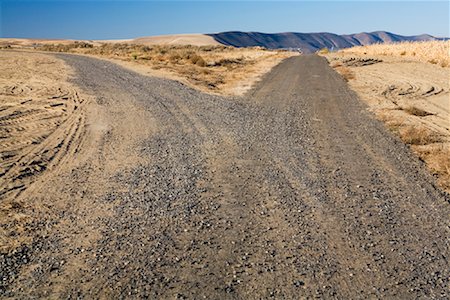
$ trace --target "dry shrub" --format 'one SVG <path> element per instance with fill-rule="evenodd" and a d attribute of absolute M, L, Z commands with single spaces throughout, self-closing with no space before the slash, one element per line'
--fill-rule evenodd
<path fill-rule="evenodd" d="M 341 61 L 337 60 L 333 61 L 330 63 L 330 65 L 333 69 L 334 68 L 342 67 L 343 65 Z"/>
<path fill-rule="evenodd" d="M 175 53 L 171 53 L 169 56 L 169 61 L 173 63 L 178 63 L 182 58 L 180 54 L 176 52 Z"/>
<path fill-rule="evenodd" d="M 78 49 L 91 49 L 95 46 L 94 45 L 90 43 L 78 41 L 75 41 L 75 42 L 67 44 L 50 44 L 36 45 L 36 48 L 39 48 L 39 50 L 49 51 L 56 52 L 70 52 L 71 50 Z"/>
<path fill-rule="evenodd" d="M 244 63 L 244 58 L 240 57 L 241 58 L 232 59 L 234 58 L 223 58 L 218 60 L 211 64 L 213 66 L 217 66 L 215 67 L 222 66 L 228 66 L 239 65 Z"/>
<path fill-rule="evenodd" d="M 195 65 L 197 65 L 201 67 L 202 67 L 206 66 L 206 62 L 205 61 L 200 55 L 195 54 L 190 57 L 190 59 L 191 63 Z"/>
<path fill-rule="evenodd" d="M 428 62 L 434 64 L 438 64 L 443 67 L 448 67 L 450 64 L 450 40 L 446 41 L 434 41 L 412 42 L 405 42 L 389 44 L 376 44 L 365 46 L 359 46 L 341 50 L 340 52 L 369 55 L 379 55 L 400 56 L 423 62 Z"/>
<path fill-rule="evenodd" d="M 343 77 L 346 82 L 347 82 L 350 80 L 355 79 L 355 74 L 350 68 L 343 66 L 339 66 L 341 67 L 336 67 L 337 72 Z"/>
<path fill-rule="evenodd" d="M 432 158 L 435 162 L 433 165 L 438 174 L 447 178 L 447 183 L 450 188 L 450 149 L 441 147 L 441 149 L 437 149 L 433 154 L 432 152 Z"/>
<path fill-rule="evenodd" d="M 402 109 L 409 114 L 412 115 L 422 117 L 433 115 L 433 114 L 419 108 L 412 106 Z"/>
<path fill-rule="evenodd" d="M 430 169 L 434 174 L 438 175 L 438 181 L 441 186 L 449 192 L 450 192 L 450 148 L 448 143 L 446 144 L 442 144 L 435 146 L 416 146 L 414 149 L 421 159 L 425 161 Z"/>
<path fill-rule="evenodd" d="M 439 140 L 435 133 L 428 129 L 422 126 L 405 126 L 399 130 L 400 138 L 406 143 L 412 145 L 425 145 L 433 143 L 438 142 Z"/>
<path fill-rule="evenodd" d="M 328 54 L 330 52 L 328 48 L 325 47 L 317 51 L 319 54 Z"/>

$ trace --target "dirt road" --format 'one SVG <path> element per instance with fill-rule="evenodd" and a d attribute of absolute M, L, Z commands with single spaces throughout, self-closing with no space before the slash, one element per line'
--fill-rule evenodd
<path fill-rule="evenodd" d="M 36 204 L 33 213 L 36 221 L 29 225 L 34 243 L 2 259 L 2 293 L 5 298 L 53 297 L 115 298 L 246 299 L 275 298 L 279 299 L 318 298 L 358 299 L 367 298 L 449 298 L 449 197 L 438 190 L 424 167 L 399 140 L 391 136 L 349 89 L 342 78 L 329 67 L 325 59 L 315 56 L 293 57 L 274 68 L 252 92 L 241 98 L 224 98 L 199 93 L 177 82 L 140 76 L 108 62 L 78 56 L 62 55 L 66 62 L 79 72 L 75 83 L 97 97 L 98 109 L 88 117 L 87 133 L 90 137 L 79 154 L 78 161 L 71 170 L 49 175 L 21 195 L 22 199 Z"/>

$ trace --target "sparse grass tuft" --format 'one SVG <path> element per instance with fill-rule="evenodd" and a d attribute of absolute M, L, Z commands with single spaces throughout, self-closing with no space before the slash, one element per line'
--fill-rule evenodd
<path fill-rule="evenodd" d="M 433 143 L 438 142 L 439 140 L 435 133 L 428 129 L 422 126 L 405 126 L 399 130 L 400 138 L 406 143 L 412 145 L 425 145 Z"/>
<path fill-rule="evenodd" d="M 423 117 L 433 115 L 433 114 L 419 108 L 412 106 L 402 109 L 409 114 L 412 115 L 420 117 Z"/>
<path fill-rule="evenodd" d="M 355 79 L 355 73 L 348 67 L 342 66 L 338 66 L 340 67 L 335 67 L 336 71 L 343 77 L 346 82 L 347 82 L 350 80 Z"/>
<path fill-rule="evenodd" d="M 324 47 L 326 48 L 323 48 L 317 51 L 319 54 L 328 54 L 330 52 L 328 48 Z"/>
<path fill-rule="evenodd" d="M 198 66 L 203 67 L 207 66 L 205 61 L 200 55 L 195 54 L 190 57 L 190 59 L 191 63 Z"/>
<path fill-rule="evenodd" d="M 448 191 L 450 191 L 450 151 L 449 144 L 443 144 L 435 146 L 418 146 L 414 147 L 414 150 L 419 156 L 422 159 L 426 162 L 430 169 L 434 174 L 438 175 L 438 181 L 440 185 Z"/>

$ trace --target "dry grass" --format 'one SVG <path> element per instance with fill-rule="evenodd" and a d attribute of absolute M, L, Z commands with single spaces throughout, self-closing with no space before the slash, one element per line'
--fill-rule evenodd
<path fill-rule="evenodd" d="M 422 126 L 406 126 L 399 129 L 399 133 L 402 140 L 406 143 L 412 145 L 426 145 L 440 141 L 438 137 L 435 133 L 428 129 Z"/>
<path fill-rule="evenodd" d="M 413 149 L 422 160 L 424 160 L 432 173 L 437 176 L 439 185 L 450 192 L 450 148 L 449 144 L 440 144 L 442 145 L 428 146 L 414 146 Z"/>
<path fill-rule="evenodd" d="M 391 44 L 375 44 L 367 46 L 362 46 L 354 47 L 342 50 L 341 51 L 345 53 L 351 53 L 363 55 L 377 55 L 394 56 L 407 58 L 439 65 L 443 67 L 450 67 L 450 41 L 427 41 L 425 42 L 406 42 Z"/>
<path fill-rule="evenodd" d="M 436 176 L 439 185 L 450 194 L 450 144 L 449 139 L 445 135 L 425 126 L 418 122 L 413 122 L 412 118 L 407 116 L 401 117 L 391 113 L 379 111 L 377 113 L 377 117 L 386 124 L 386 125 L 393 133 L 401 138 L 405 143 L 410 145 L 413 151 L 421 160 L 425 162 L 430 172 Z"/>
<path fill-rule="evenodd" d="M 424 127 L 418 126 L 413 126 L 401 126 L 398 132 L 401 138 L 405 143 L 410 144 L 412 149 L 420 159 L 424 161 L 429 169 L 437 178 L 438 184 L 445 190 L 450 193 L 450 144 L 447 142 L 434 132 Z"/>
<path fill-rule="evenodd" d="M 410 115 L 418 116 L 419 117 L 423 117 L 433 115 L 433 114 L 426 111 L 422 109 L 418 108 L 414 106 L 410 106 L 402 109 Z"/>
<path fill-rule="evenodd" d="M 328 54 L 330 52 L 328 48 L 324 47 L 326 48 L 323 48 L 317 51 L 318 54 Z"/>
<path fill-rule="evenodd" d="M 337 63 L 331 66 L 344 78 L 344 80 L 347 82 L 353 79 L 355 79 L 355 73 L 349 68 L 339 63 Z"/>
<path fill-rule="evenodd" d="M 150 67 L 151 69 L 169 73 L 185 80 L 192 86 L 201 90 L 224 94 L 238 94 L 248 89 L 257 78 L 282 60 L 295 54 L 285 51 L 273 51 L 258 47 L 248 48 L 236 48 L 219 45 L 215 46 L 185 46 L 163 45 L 147 46 L 134 44 L 116 43 L 103 43 L 98 45 L 85 42 L 75 42 L 63 44 L 48 44 L 36 45 L 35 49 L 39 50 L 57 52 L 64 52 L 93 55 L 132 63 Z M 246 82 L 246 88 L 238 88 L 242 82 Z"/>

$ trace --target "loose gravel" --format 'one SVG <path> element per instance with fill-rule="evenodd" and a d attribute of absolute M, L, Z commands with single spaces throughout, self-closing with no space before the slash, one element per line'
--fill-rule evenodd
<path fill-rule="evenodd" d="M 105 133 L 96 156 L 69 174 L 61 174 L 49 184 L 72 183 L 49 191 L 33 201 L 55 204 L 46 214 L 35 213 L 44 225 L 33 227 L 36 242 L 12 255 L 1 258 L 3 283 L 1 292 L 5 298 L 88 298 L 262 299 L 334 298 L 343 299 L 389 298 L 404 299 L 423 298 L 444 299 L 449 297 L 449 196 L 435 187 L 434 179 L 401 141 L 391 135 L 367 110 L 338 74 L 331 69 L 325 59 L 313 55 L 290 58 L 276 67 L 245 97 L 228 98 L 203 94 L 174 81 L 142 76 L 107 62 L 80 56 L 60 55 L 79 72 L 75 83 L 95 95 L 112 125 Z M 57 204 L 62 195 L 72 195 L 71 204 Z M 125 108 L 135 106 L 143 114 L 138 117 Z M 122 134 L 130 128 L 136 129 L 136 134 Z M 91 186 L 101 187 L 96 193 Z"/>

